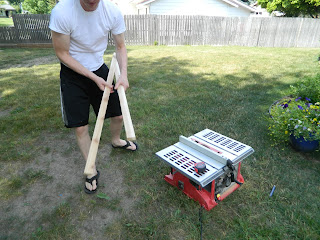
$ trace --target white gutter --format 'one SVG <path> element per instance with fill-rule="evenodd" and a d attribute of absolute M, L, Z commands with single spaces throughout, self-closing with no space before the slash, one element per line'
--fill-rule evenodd
<path fill-rule="evenodd" d="M 228 0 L 222 0 L 225 2 L 237 8 L 240 6 Z"/>
<path fill-rule="evenodd" d="M 248 5 L 247 5 L 244 3 L 237 0 L 221 0 L 233 6 L 239 8 L 237 7 L 241 7 L 240 6 L 249 10 L 253 12 L 256 10 L 256 9 Z"/>
<path fill-rule="evenodd" d="M 155 1 L 157 0 L 150 0 L 136 5 L 137 7 L 138 8 L 144 7 L 143 6 Z"/>

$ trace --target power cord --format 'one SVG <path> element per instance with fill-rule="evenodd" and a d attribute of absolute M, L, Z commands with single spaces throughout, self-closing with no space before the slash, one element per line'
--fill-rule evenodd
<path fill-rule="evenodd" d="M 202 235 L 203 231 L 202 226 L 202 209 L 205 207 L 201 206 L 200 207 L 199 211 L 199 215 L 200 229 L 200 240 L 202 240 Z"/>

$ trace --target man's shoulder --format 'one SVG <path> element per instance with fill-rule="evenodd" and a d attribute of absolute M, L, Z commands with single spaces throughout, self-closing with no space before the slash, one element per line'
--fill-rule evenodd
<path fill-rule="evenodd" d="M 103 5 L 107 10 L 116 11 L 120 11 L 119 7 L 113 2 L 112 2 L 109 0 L 101 0 L 101 1 Z"/>
<path fill-rule="evenodd" d="M 66 12 L 71 11 L 74 7 L 75 1 L 73 0 L 60 0 L 53 9 L 52 12 Z"/>
<path fill-rule="evenodd" d="M 51 12 L 49 28 L 54 31 L 60 33 L 66 34 L 69 35 L 71 30 L 72 29 L 70 24 L 72 24 L 73 23 L 72 18 L 73 14 L 72 12 L 74 8 L 74 0 L 60 0 L 58 4 L 53 8 Z"/>

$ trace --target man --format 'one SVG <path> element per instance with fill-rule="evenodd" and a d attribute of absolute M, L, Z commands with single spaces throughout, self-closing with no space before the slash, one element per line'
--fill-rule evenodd
<path fill-rule="evenodd" d="M 123 17 L 116 5 L 107 0 L 61 0 L 52 11 L 49 27 L 51 28 L 53 45 L 57 56 L 61 63 L 60 79 L 61 95 L 61 105 L 63 118 L 66 127 L 75 129 L 77 141 L 81 152 L 85 160 L 87 159 L 91 142 L 88 130 L 89 109 L 91 104 L 97 116 L 98 113 L 104 89 L 106 87 L 110 88 L 111 92 L 105 118 L 110 118 L 110 126 L 112 147 L 121 148 L 131 151 L 137 150 L 137 144 L 120 139 L 123 122 L 117 89 L 121 84 L 125 90 L 129 87 L 127 76 L 127 53 L 124 38 L 125 26 Z M 109 30 L 112 33 L 116 48 L 116 55 L 119 63 L 121 74 L 115 86 L 111 86 L 106 83 L 108 73 L 108 69 L 103 60 L 103 54 L 107 47 Z M 85 192 L 90 194 L 96 192 L 98 184 L 99 173 L 96 169 L 96 174 L 87 176 L 85 186 Z"/>

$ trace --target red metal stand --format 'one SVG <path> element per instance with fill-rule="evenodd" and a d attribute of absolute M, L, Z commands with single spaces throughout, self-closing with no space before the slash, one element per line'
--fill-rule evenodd
<path fill-rule="evenodd" d="M 236 183 L 231 184 L 230 186 L 226 188 L 218 199 L 217 194 L 215 194 L 215 180 L 212 181 L 211 185 L 211 189 L 206 187 L 204 188 L 191 182 L 188 178 L 179 172 L 178 173 L 173 167 L 170 174 L 165 176 L 165 181 L 174 186 L 180 189 L 189 197 L 197 201 L 208 211 L 215 207 L 219 202 L 223 200 L 230 194 L 240 187 L 240 185 Z M 241 163 L 239 163 L 237 176 L 236 180 L 242 183 L 245 181 L 240 173 Z"/>

